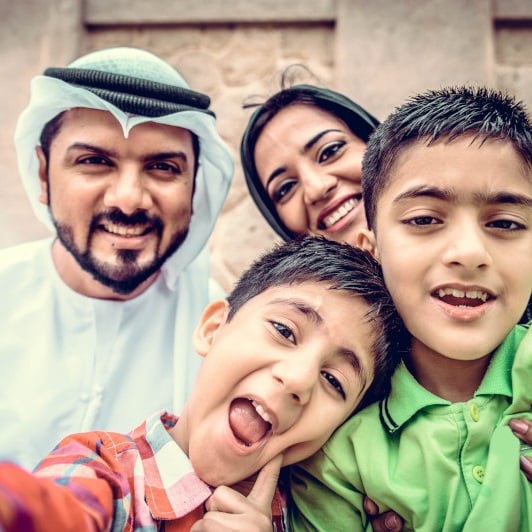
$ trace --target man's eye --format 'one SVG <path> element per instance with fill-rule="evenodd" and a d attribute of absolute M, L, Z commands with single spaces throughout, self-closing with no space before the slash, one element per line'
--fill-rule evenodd
<path fill-rule="evenodd" d="M 149 169 L 156 170 L 165 172 L 169 172 L 173 174 L 180 174 L 182 173 L 181 168 L 173 164 L 168 163 L 164 162 L 156 162 L 151 165 Z"/>
<path fill-rule="evenodd" d="M 323 148 L 320 152 L 318 156 L 318 162 L 320 163 L 325 162 L 330 159 L 334 157 L 341 149 L 345 144 L 345 142 L 334 142 L 336 143 L 329 144 Z"/>
<path fill-rule="evenodd" d="M 346 398 L 345 392 L 339 381 L 331 373 L 324 371 L 321 372 L 322 375 L 327 381 L 339 394 L 345 401 Z"/>
<path fill-rule="evenodd" d="M 104 165 L 111 166 L 111 163 L 106 159 L 100 156 L 89 156 L 80 159 L 77 161 L 81 164 L 90 165 Z"/>
<path fill-rule="evenodd" d="M 272 200 L 273 198 L 274 203 L 278 203 L 282 201 L 291 191 L 295 185 L 297 181 L 292 180 L 288 181 L 284 181 L 279 184 L 273 192 Z"/>
<path fill-rule="evenodd" d="M 291 329 L 287 326 L 281 323 L 277 322 L 272 322 L 273 327 L 285 338 L 291 342 L 295 344 L 295 338 L 293 333 Z"/>

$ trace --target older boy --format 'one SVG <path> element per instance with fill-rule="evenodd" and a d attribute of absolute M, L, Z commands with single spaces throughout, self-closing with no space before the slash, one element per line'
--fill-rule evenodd
<path fill-rule="evenodd" d="M 385 281 L 400 314 L 413 337 L 410 352 L 393 376 L 390 396 L 346 422 L 318 454 L 293 471 L 292 492 L 297 508 L 292 519 L 296 530 L 361 530 L 366 524 L 362 503 L 364 492 L 376 502 L 381 511 L 392 508 L 405 519 L 405 530 L 484 531 L 529 531 L 532 526 L 532 487 L 519 469 L 520 445 L 508 426 L 509 419 L 519 416 L 531 418 L 532 390 L 532 336 L 524 326 L 516 326 L 529 301 L 532 285 L 532 142 L 530 122 L 522 106 L 510 98 L 491 90 L 462 87 L 428 92 L 410 100 L 387 119 L 370 140 L 363 163 L 364 196 L 369 230 L 363 233 L 359 243 L 372 252 L 382 265 Z"/>
<path fill-rule="evenodd" d="M 211 486 L 232 485 L 252 475 L 281 454 L 285 466 L 314 454 L 340 423 L 347 419 L 364 397 L 375 397 L 384 389 L 394 367 L 403 327 L 385 288 L 379 266 L 367 252 L 330 241 L 308 237 L 278 247 L 257 261 L 242 277 L 226 301 L 212 302 L 206 309 L 192 339 L 197 352 L 205 358 L 194 387 L 179 420 L 170 414 L 157 414 L 127 436 L 114 433 L 96 432 L 68 436 L 37 468 L 34 476 L 8 463 L 0 467 L 0 522 L 8 532 L 26 526 L 51 530 L 73 529 L 154 530 L 165 521 L 166 530 L 186 530 L 204 514 L 204 502 L 211 496 Z M 254 524 L 259 516 L 251 503 L 249 518 Z M 242 523 L 240 529 L 251 530 Z"/>

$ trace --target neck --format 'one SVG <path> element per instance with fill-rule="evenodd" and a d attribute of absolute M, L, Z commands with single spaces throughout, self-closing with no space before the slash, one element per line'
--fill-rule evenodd
<path fill-rule="evenodd" d="M 491 354 L 474 360 L 458 360 L 449 358 L 428 348 L 414 340 L 410 354 L 406 363 L 409 369 L 419 383 L 430 392 L 451 402 L 463 402 L 471 399 L 478 388 L 485 374 L 491 358 Z"/>
<path fill-rule="evenodd" d="M 82 269 L 72 255 L 62 244 L 57 238 L 53 243 L 52 248 L 52 259 L 56 270 L 62 281 L 72 290 L 84 296 L 99 299 L 126 301 L 137 297 L 150 287 L 154 283 L 158 276 L 158 271 L 138 286 L 135 290 L 128 294 L 117 294 L 111 288 L 104 285 L 94 279 L 91 274 Z"/>

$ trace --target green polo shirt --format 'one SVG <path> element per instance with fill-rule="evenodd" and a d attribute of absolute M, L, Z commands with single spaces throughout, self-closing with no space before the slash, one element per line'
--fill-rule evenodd
<path fill-rule="evenodd" d="M 371 405 L 341 426 L 320 452 L 292 469 L 291 486 L 294 508 L 291 518 L 293 530 L 347 531 L 370 530 L 362 505 L 365 493 L 375 501 L 381 511 L 392 509 L 405 519 L 404 530 L 429 531 L 457 531 L 530 532 L 532 528 L 532 486 L 520 470 L 519 454 L 529 453 L 506 425 L 511 417 L 532 418 L 532 331 L 517 325 L 493 356 L 483 381 L 471 401 L 451 403 L 430 393 L 418 383 L 403 364 L 398 368 L 393 376 L 391 394 L 382 402 Z"/>

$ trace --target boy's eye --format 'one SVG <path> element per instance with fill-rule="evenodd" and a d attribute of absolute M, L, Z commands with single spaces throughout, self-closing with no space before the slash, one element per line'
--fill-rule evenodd
<path fill-rule="evenodd" d="M 291 191 L 296 184 L 296 180 L 283 180 L 279 185 L 275 187 L 272 197 L 274 203 L 278 203 L 282 201 Z"/>
<path fill-rule="evenodd" d="M 287 326 L 281 323 L 277 322 L 272 322 L 273 327 L 285 338 L 291 342 L 295 344 L 295 338 L 293 333 L 291 329 Z"/>
<path fill-rule="evenodd" d="M 408 225 L 413 225 L 420 226 L 436 224 L 442 223 L 440 221 L 432 216 L 426 216 L 420 216 L 408 219 L 403 222 L 404 223 Z"/>
<path fill-rule="evenodd" d="M 318 162 L 321 163 L 325 162 L 330 159 L 334 157 L 341 149 L 345 144 L 345 142 L 339 142 L 339 141 L 327 145 L 322 149 L 318 155 Z"/>
<path fill-rule="evenodd" d="M 345 401 L 346 398 L 345 392 L 339 381 L 332 374 L 325 371 L 321 371 L 321 374 L 328 382 L 339 394 Z"/>
<path fill-rule="evenodd" d="M 526 229 L 526 226 L 513 220 L 502 219 L 487 223 L 487 226 L 493 228 L 500 229 L 508 231 L 514 231 Z"/>

